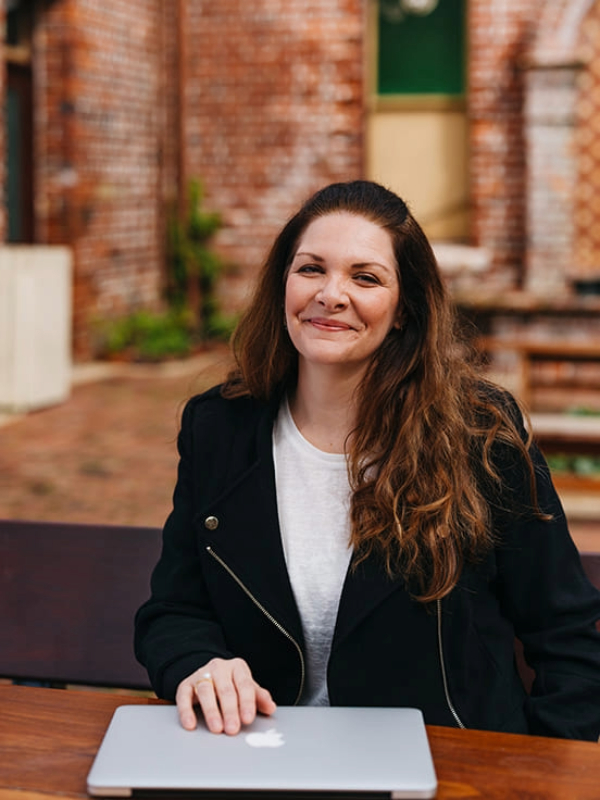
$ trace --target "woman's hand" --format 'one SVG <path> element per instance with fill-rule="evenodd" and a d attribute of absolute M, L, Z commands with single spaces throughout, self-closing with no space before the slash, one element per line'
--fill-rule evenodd
<path fill-rule="evenodd" d="M 228 659 L 214 658 L 181 682 L 178 687 L 175 698 L 182 727 L 190 731 L 196 727 L 195 703 L 199 703 L 208 729 L 214 733 L 237 734 L 242 726 L 251 723 L 258 712 L 270 716 L 275 710 L 276 706 L 269 692 L 254 681 L 248 664 L 240 658 Z"/>

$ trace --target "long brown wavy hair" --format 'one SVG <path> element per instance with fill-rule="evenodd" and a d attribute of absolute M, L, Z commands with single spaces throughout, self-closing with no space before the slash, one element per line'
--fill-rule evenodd
<path fill-rule="evenodd" d="M 528 473 L 533 507 L 537 510 L 533 467 L 515 415 L 501 390 L 481 378 L 471 361 L 429 242 L 402 199 L 385 188 L 368 180 L 329 185 L 312 196 L 280 231 L 265 262 L 253 296 L 235 332 L 232 343 L 237 365 L 222 390 L 225 397 L 249 395 L 270 402 L 295 386 L 298 358 L 284 325 L 285 280 L 302 235 L 313 219 L 342 211 L 362 216 L 388 231 L 392 239 L 399 277 L 401 329 L 392 329 L 374 356 L 358 390 L 356 426 L 348 440 L 349 477 L 353 492 L 351 508 L 351 540 L 358 562 L 377 550 L 383 557 L 390 573 L 401 570 L 415 598 L 426 603 L 447 595 L 457 583 L 465 560 L 474 560 L 493 545 L 490 499 L 500 497 L 500 477 L 494 466 L 493 447 L 498 444 L 512 448 L 520 455 Z"/>

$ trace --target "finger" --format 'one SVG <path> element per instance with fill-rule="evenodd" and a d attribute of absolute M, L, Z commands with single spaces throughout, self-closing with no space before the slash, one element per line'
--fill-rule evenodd
<path fill-rule="evenodd" d="M 217 699 L 217 693 L 213 678 L 210 673 L 206 673 L 196 681 L 193 688 L 201 708 L 207 728 L 214 733 L 221 733 L 224 729 L 224 722 Z"/>
<path fill-rule="evenodd" d="M 234 683 L 238 697 L 239 716 L 242 724 L 247 725 L 254 721 L 257 711 L 257 692 L 258 686 L 252 678 L 250 671 L 246 664 L 242 662 L 233 672 Z"/>
<path fill-rule="evenodd" d="M 270 692 L 266 689 L 262 687 L 258 687 L 256 693 L 256 701 L 257 709 L 260 713 L 268 716 L 274 713 L 276 709 L 276 705 L 271 696 Z"/>
<path fill-rule="evenodd" d="M 182 684 L 178 689 L 176 696 L 176 702 L 180 723 L 185 730 L 193 730 L 197 725 L 196 715 L 193 708 L 193 702 L 195 698 L 194 690 L 192 684 Z"/>
<path fill-rule="evenodd" d="M 242 725 L 242 721 L 240 715 L 240 702 L 238 692 L 233 680 L 233 672 L 230 670 L 224 675 L 215 676 L 214 683 L 214 691 L 222 719 L 222 730 L 229 735 L 234 735 L 238 733 Z"/>

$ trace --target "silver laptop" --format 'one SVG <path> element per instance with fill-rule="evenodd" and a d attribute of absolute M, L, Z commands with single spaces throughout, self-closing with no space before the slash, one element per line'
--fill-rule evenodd
<path fill-rule="evenodd" d="M 430 798 L 435 796 L 437 782 L 422 714 L 415 708 L 279 707 L 271 717 L 259 717 L 236 736 L 209 733 L 201 720 L 194 732 L 181 729 L 175 706 L 149 705 L 123 705 L 116 710 L 88 777 L 87 790 L 93 796 L 125 797 L 140 794 L 184 793 L 246 797 L 264 797 L 265 793 L 300 798 L 306 795 L 350 795 L 355 797 Z"/>

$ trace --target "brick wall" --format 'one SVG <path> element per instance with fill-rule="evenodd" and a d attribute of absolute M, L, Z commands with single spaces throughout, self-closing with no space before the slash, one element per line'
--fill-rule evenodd
<path fill-rule="evenodd" d="M 166 207 L 193 176 L 202 179 L 207 191 L 207 206 L 222 212 L 226 226 L 218 238 L 218 248 L 239 270 L 223 284 L 226 307 L 238 309 L 276 231 L 306 195 L 327 182 L 363 175 L 364 64 L 367 0 L 219 0 L 55 0 L 40 4 L 34 43 L 34 75 L 36 99 L 36 234 L 39 242 L 72 244 L 75 256 L 75 348 L 78 358 L 92 353 L 91 318 L 159 304 L 163 271 Z M 493 290 L 524 285 L 528 243 L 527 154 L 525 134 L 525 57 L 542 21 L 551 30 L 561 28 L 562 15 L 585 5 L 585 0 L 468 0 L 471 229 L 473 242 L 492 253 L 493 265 L 485 285 Z M 551 53 L 561 42 L 546 36 L 543 46 Z"/>
<path fill-rule="evenodd" d="M 526 169 L 523 114 L 524 84 L 520 61 L 526 52 L 536 18 L 546 0 L 470 0 L 468 16 L 469 42 L 469 83 L 468 110 L 470 121 L 470 156 L 471 228 L 473 243 L 488 248 L 493 255 L 493 268 L 489 278 L 490 285 L 517 287 L 521 284 L 526 244 L 526 220 L 525 191 Z"/>
<path fill-rule="evenodd" d="M 578 174 L 575 195 L 575 248 L 573 270 L 573 278 L 600 281 L 600 4 L 596 3 L 586 18 L 581 34 L 582 55 L 586 63 L 579 80 L 577 103 L 576 161 Z"/>
<path fill-rule="evenodd" d="M 156 105 L 160 129 L 160 142 L 159 161 L 164 213 L 170 213 L 178 195 L 179 189 L 181 150 L 180 146 L 182 125 L 179 81 L 181 49 L 179 45 L 179 17 L 177 11 L 178 0 L 159 0 L 159 33 L 160 65 L 158 90 L 160 100 Z"/>
<path fill-rule="evenodd" d="M 163 246 L 161 173 L 160 169 L 161 139 L 160 75 L 162 70 L 160 39 L 159 0 L 55 0 L 44 12 L 38 26 L 35 55 L 37 123 L 36 149 L 37 173 L 36 213 L 40 240 L 50 243 L 68 243 L 73 246 L 75 259 L 74 314 L 75 353 L 80 356 L 88 355 L 94 346 L 89 324 L 97 316 L 121 313 L 135 307 L 156 305 L 159 299 Z"/>
<path fill-rule="evenodd" d="M 158 304 L 164 264 L 164 241 L 167 207 L 191 178 L 200 177 L 207 189 L 207 205 L 222 212 L 226 224 L 217 244 L 228 260 L 240 268 L 223 286 L 227 306 L 239 309 L 251 278 L 278 228 L 306 195 L 327 182 L 358 177 L 362 174 L 364 0 L 262 0 L 258 3 L 154 0 L 54 0 L 41 15 L 35 39 L 37 228 L 39 241 L 72 244 L 75 258 L 74 315 L 75 354 L 81 358 L 94 351 L 89 322 L 96 316 L 116 315 L 139 306 L 152 307 Z"/>
<path fill-rule="evenodd" d="M 600 275 L 600 239 L 596 231 L 600 224 L 599 178 L 600 160 L 596 155 L 599 128 L 600 20 L 598 3 L 589 0 L 469 0 L 469 67 L 470 163 L 473 243 L 486 247 L 493 253 L 492 285 L 522 287 L 543 295 L 569 290 L 572 278 Z"/>
<path fill-rule="evenodd" d="M 328 182 L 361 177 L 363 166 L 363 49 L 365 3 L 361 0 L 263 0 L 249 4 L 235 0 L 188 0 L 184 42 L 186 81 L 184 137 L 187 175 L 202 178 L 208 191 L 207 204 L 223 212 L 226 226 L 219 236 L 219 247 L 228 259 L 243 269 L 244 280 L 228 279 L 227 302 L 239 305 L 247 288 L 247 276 L 254 274 L 278 229 L 307 195 Z"/>

